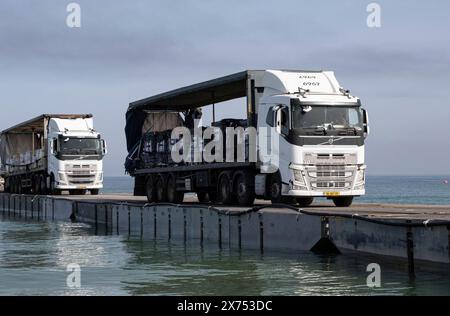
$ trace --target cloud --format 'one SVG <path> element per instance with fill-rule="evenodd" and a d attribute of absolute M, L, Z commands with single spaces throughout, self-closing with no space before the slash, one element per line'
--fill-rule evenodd
<path fill-rule="evenodd" d="M 54 0 L 1 0 L 0 5 L 0 101 L 11 108 L 0 123 L 3 127 L 41 112 L 55 111 L 64 112 L 83 111 L 94 112 L 98 128 L 110 139 L 110 154 L 107 161 L 107 173 L 121 175 L 124 152 L 123 118 L 128 102 L 167 90 L 243 70 L 258 68 L 325 69 L 334 70 L 342 84 L 360 96 L 371 113 L 374 133 L 369 140 L 370 169 L 379 174 L 387 168 L 378 153 L 388 151 L 403 157 L 406 148 L 411 149 L 410 145 L 396 148 L 384 140 L 388 138 L 400 144 L 408 144 L 411 137 L 415 139 L 419 148 L 421 143 L 428 143 L 426 150 L 416 152 L 415 158 L 401 164 L 402 173 L 414 173 L 420 168 L 425 172 L 437 172 L 446 168 L 442 162 L 424 166 L 419 163 L 440 147 L 440 154 L 450 156 L 450 146 L 445 146 L 450 130 L 446 121 L 450 114 L 446 93 L 450 74 L 450 23 L 446 14 L 450 8 L 448 3 L 433 6 L 419 3 L 380 1 L 382 9 L 382 28 L 369 30 L 366 25 L 366 3 L 351 1 L 249 1 L 198 0 L 194 1 L 159 1 L 136 0 L 125 5 L 123 1 L 79 0 L 82 10 L 82 28 L 72 30 L 65 25 L 67 2 Z"/>

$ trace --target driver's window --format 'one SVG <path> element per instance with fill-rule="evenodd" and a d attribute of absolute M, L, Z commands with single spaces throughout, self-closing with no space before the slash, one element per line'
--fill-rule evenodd
<path fill-rule="evenodd" d="M 278 118 L 277 122 L 279 129 L 282 134 L 287 135 L 289 131 L 289 112 L 287 107 L 284 106 L 280 108 L 278 112 Z"/>
<path fill-rule="evenodd" d="M 56 154 L 58 149 L 57 148 L 57 139 L 55 139 L 57 138 L 53 139 L 52 148 L 53 154 Z"/>
<path fill-rule="evenodd" d="M 358 125 L 358 124 L 360 120 L 359 118 L 360 114 L 358 110 L 356 109 L 350 109 L 349 112 L 349 122 L 350 126 L 353 126 Z"/>

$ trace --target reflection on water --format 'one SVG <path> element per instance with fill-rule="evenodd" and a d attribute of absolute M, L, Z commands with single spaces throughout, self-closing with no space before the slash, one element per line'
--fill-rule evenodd
<path fill-rule="evenodd" d="M 419 271 L 415 283 L 408 278 L 404 264 L 380 263 L 382 268 L 382 288 L 375 290 L 366 287 L 366 266 L 371 262 L 378 262 L 375 258 L 341 256 L 321 256 L 310 253 L 267 253 L 262 256 L 259 252 L 230 250 L 221 250 L 215 245 L 206 245 L 202 248 L 197 244 L 170 243 L 163 241 L 128 240 L 125 236 L 96 236 L 93 229 L 88 225 L 76 223 L 62 223 L 14 221 L 3 218 L 0 222 L 0 295 L 32 294 L 37 295 L 221 295 L 375 295 L 383 294 L 414 295 L 450 295 L 450 274 L 448 269 L 433 268 L 433 270 Z M 66 267 L 70 262 L 81 265 L 81 289 L 69 289 L 66 285 Z"/>

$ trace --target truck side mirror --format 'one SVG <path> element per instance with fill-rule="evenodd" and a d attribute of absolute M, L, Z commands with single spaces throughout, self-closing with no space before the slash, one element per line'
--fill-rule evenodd
<path fill-rule="evenodd" d="M 369 136 L 370 132 L 369 120 L 369 116 L 367 110 L 363 109 L 362 108 L 363 114 L 363 125 L 364 129 L 365 137 Z"/>
<path fill-rule="evenodd" d="M 105 140 L 101 139 L 103 140 L 101 140 L 102 146 L 103 155 L 106 155 L 107 153 L 107 148 Z"/>

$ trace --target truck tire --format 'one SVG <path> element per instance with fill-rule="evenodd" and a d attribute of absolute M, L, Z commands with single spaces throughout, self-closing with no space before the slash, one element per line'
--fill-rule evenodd
<path fill-rule="evenodd" d="M 241 206 L 249 206 L 254 204 L 255 198 L 254 182 L 254 178 L 252 174 L 246 171 L 240 172 L 235 176 L 234 182 L 234 186 L 235 190 L 234 191 L 236 195 L 238 204 Z"/>
<path fill-rule="evenodd" d="M 47 181 L 46 177 L 45 175 L 41 175 L 39 178 L 40 184 L 40 193 L 38 193 L 44 195 L 48 194 Z"/>
<path fill-rule="evenodd" d="M 19 178 L 15 177 L 13 179 L 13 192 L 14 194 L 18 194 L 18 179 Z"/>
<path fill-rule="evenodd" d="M 89 190 L 91 195 L 95 196 L 99 195 L 100 191 L 99 189 L 92 189 L 90 190 Z M 83 193 L 85 194 L 88 192 Z"/>
<path fill-rule="evenodd" d="M 219 179 L 218 190 L 219 196 L 219 200 L 222 204 L 227 205 L 233 204 L 232 203 L 233 199 L 232 194 L 232 187 L 231 182 L 229 176 L 227 172 L 223 172 L 220 176 Z"/>
<path fill-rule="evenodd" d="M 282 188 L 281 179 L 279 175 L 280 174 L 274 174 L 270 177 L 269 182 L 269 187 L 268 185 L 270 198 L 272 203 L 281 203 L 283 202 L 282 195 Z"/>
<path fill-rule="evenodd" d="M 209 196 L 208 192 L 198 192 L 196 193 L 197 195 L 198 201 L 201 203 L 206 203 L 210 202 L 209 197 Z"/>
<path fill-rule="evenodd" d="M 56 188 L 56 183 L 53 173 L 50 177 L 50 186 L 49 188 L 50 194 L 55 195 L 61 195 L 61 190 L 57 189 Z"/>
<path fill-rule="evenodd" d="M 40 186 L 40 176 L 38 175 L 34 175 L 32 178 L 32 193 L 37 195 L 41 193 Z"/>
<path fill-rule="evenodd" d="M 297 202 L 300 207 L 305 207 L 309 206 L 313 203 L 314 199 L 313 197 L 300 197 L 296 199 Z"/>
<path fill-rule="evenodd" d="M 163 175 L 159 175 L 157 178 L 156 183 L 156 201 L 159 202 L 167 202 L 167 190 L 165 180 Z"/>
<path fill-rule="evenodd" d="M 215 204 L 219 203 L 218 202 L 218 195 L 217 191 L 209 191 L 208 194 L 208 198 L 210 203 Z"/>
<path fill-rule="evenodd" d="M 172 174 L 172 176 L 171 174 L 166 182 L 167 184 L 167 199 L 169 203 L 179 204 L 183 202 L 184 198 L 184 192 L 181 192 L 176 190 L 176 175 Z"/>
<path fill-rule="evenodd" d="M 156 202 L 156 195 L 154 179 L 151 175 L 149 175 L 146 180 L 146 182 L 145 189 L 148 202 L 151 203 Z"/>
<path fill-rule="evenodd" d="M 5 193 L 11 193 L 11 183 L 10 185 L 11 181 L 9 177 L 5 179 L 4 190 Z"/>
<path fill-rule="evenodd" d="M 339 197 L 333 198 L 333 203 L 334 201 L 335 206 L 340 207 L 347 207 L 351 206 L 353 201 L 353 197 L 352 196 L 349 196 L 345 197 Z"/>
<path fill-rule="evenodd" d="M 22 180 L 19 176 L 17 179 L 17 194 L 23 194 Z"/>

